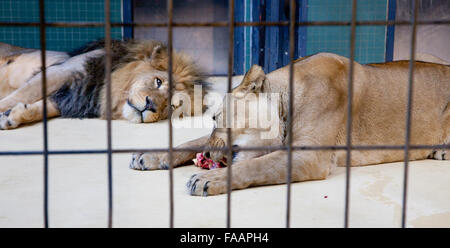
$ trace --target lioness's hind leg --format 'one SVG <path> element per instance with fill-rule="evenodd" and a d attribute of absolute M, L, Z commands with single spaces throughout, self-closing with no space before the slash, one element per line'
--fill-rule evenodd
<path fill-rule="evenodd" d="M 3 113 L 0 113 L 0 130 L 5 130 L 18 128 L 17 127 L 22 124 L 29 123 L 39 121 L 43 119 L 43 102 L 42 100 L 32 104 L 27 104 L 19 103 L 12 108 Z M 47 98 L 47 117 L 57 117 L 60 113 L 53 102 Z"/>
<path fill-rule="evenodd" d="M 447 151 L 443 149 L 441 150 L 435 150 L 427 157 L 431 159 L 442 160 L 450 160 L 450 153 Z"/>
<path fill-rule="evenodd" d="M 40 72 L 35 75 L 19 88 L 7 96 L 0 100 L 0 111 L 5 111 L 12 108 L 21 102 L 31 104 L 43 99 L 43 97 L 49 96 L 60 88 L 73 77 L 78 74 L 85 75 L 86 73 L 84 66 L 87 60 L 92 57 L 100 56 L 104 53 L 103 49 L 99 49 L 69 58 L 64 56 L 56 62 L 60 62 L 47 67 L 46 71 L 47 91 L 47 95 L 42 97 L 42 72 Z"/>
<path fill-rule="evenodd" d="M 428 156 L 429 159 L 444 160 L 450 160 L 450 149 L 435 149 L 437 150 L 433 150 Z M 450 136 L 446 138 L 445 144 L 449 145 L 450 143 Z"/>
<path fill-rule="evenodd" d="M 429 159 L 444 160 L 450 160 L 450 149 L 435 149 L 437 150 L 433 150 L 428 157 Z M 446 145 L 450 144 L 450 140 L 447 140 Z"/>
<path fill-rule="evenodd" d="M 444 121 L 443 125 L 444 129 L 444 133 L 447 137 L 444 138 L 444 143 L 448 145 L 450 144 L 450 103 L 449 103 L 446 108 L 444 112 Z M 450 160 L 450 149 L 436 149 L 438 150 L 433 150 L 433 152 L 427 157 L 431 159 L 442 160 Z"/>

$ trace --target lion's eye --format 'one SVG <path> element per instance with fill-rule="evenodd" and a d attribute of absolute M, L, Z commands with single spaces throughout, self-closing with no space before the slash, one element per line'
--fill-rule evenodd
<path fill-rule="evenodd" d="M 155 78 L 155 83 L 158 89 L 159 88 L 160 88 L 162 84 L 162 82 L 159 78 Z"/>

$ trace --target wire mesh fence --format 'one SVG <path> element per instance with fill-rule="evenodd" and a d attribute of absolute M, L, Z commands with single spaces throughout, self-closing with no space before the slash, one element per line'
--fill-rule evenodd
<path fill-rule="evenodd" d="M 450 20 L 417 20 L 419 0 L 412 0 L 411 10 L 413 14 L 411 20 L 407 21 L 357 21 L 357 0 L 352 0 L 352 16 L 351 21 L 309 21 L 299 22 L 295 20 L 296 0 L 290 0 L 289 21 L 273 22 L 234 22 L 234 0 L 229 0 L 228 22 L 188 23 L 177 23 L 173 21 L 173 0 L 167 0 L 167 8 L 168 20 L 164 23 L 123 23 L 111 22 L 110 15 L 110 0 L 105 0 L 105 22 L 46 22 L 44 0 L 39 0 L 40 22 L 0 22 L 0 26 L 35 26 L 40 28 L 41 56 L 42 65 L 45 65 L 46 27 L 105 27 L 105 79 L 107 102 L 107 128 L 107 148 L 95 150 L 48 150 L 47 107 L 47 99 L 43 96 L 43 149 L 31 151 L 0 151 L 0 156 L 8 156 L 43 155 L 44 159 L 43 171 L 44 175 L 44 227 L 49 227 L 48 172 L 49 174 L 48 155 L 83 154 L 107 154 L 108 182 L 108 227 L 113 227 L 113 207 L 112 154 L 117 153 L 148 152 L 167 152 L 169 160 L 169 198 L 170 202 L 169 215 L 169 226 L 174 228 L 174 222 L 173 153 L 177 151 L 193 151 L 200 152 L 206 149 L 211 151 L 220 150 L 226 152 L 229 162 L 227 176 L 226 226 L 231 227 L 232 221 L 231 217 L 232 153 L 236 151 L 255 151 L 259 150 L 270 151 L 287 151 L 288 159 L 286 184 L 287 188 L 286 203 L 286 227 L 290 227 L 291 211 L 292 151 L 323 150 L 346 150 L 346 167 L 344 227 L 348 227 L 350 214 L 349 210 L 350 200 L 351 152 L 355 150 L 404 150 L 404 161 L 402 214 L 401 226 L 406 228 L 406 219 L 408 183 L 409 151 L 419 149 L 449 149 L 450 145 L 410 145 L 411 133 L 412 100 L 414 85 L 414 62 L 417 25 L 427 25 L 431 24 L 440 25 L 450 24 Z M 287 143 L 282 146 L 236 147 L 232 146 L 230 125 L 227 125 L 228 146 L 223 148 L 211 147 L 199 147 L 179 148 L 173 147 L 173 135 L 171 114 L 172 110 L 169 108 L 168 120 L 169 132 L 168 138 L 169 144 L 168 148 L 146 149 L 112 149 L 111 125 L 111 27 L 166 27 L 168 31 L 168 75 L 169 89 L 173 89 L 172 82 L 173 29 L 177 27 L 228 27 L 229 37 L 227 88 L 228 93 L 232 92 L 234 29 L 238 26 L 289 26 L 289 50 L 290 54 L 289 73 L 289 99 L 287 125 Z M 385 26 L 400 25 L 410 25 L 412 29 L 410 43 L 410 55 L 408 81 L 408 86 L 405 141 L 404 145 L 375 145 L 365 146 L 352 144 L 352 105 L 353 95 L 355 34 L 356 26 L 379 25 Z M 350 26 L 350 58 L 348 81 L 347 107 L 346 146 L 293 146 L 292 141 L 293 131 L 292 127 L 294 106 L 293 102 L 294 82 L 294 29 L 301 26 Z M 42 66 L 42 95 L 46 96 L 47 90 L 46 67 Z M 168 98 L 170 103 L 172 98 L 172 90 L 169 90 Z"/>

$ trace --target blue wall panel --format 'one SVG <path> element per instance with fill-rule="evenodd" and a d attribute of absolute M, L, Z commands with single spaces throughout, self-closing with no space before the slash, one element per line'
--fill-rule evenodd
<path fill-rule="evenodd" d="M 243 74 L 245 71 L 245 41 L 246 43 L 244 32 L 247 27 L 234 27 L 234 63 L 233 70 L 234 74 Z M 245 1 L 235 1 L 235 22 L 243 22 L 245 19 Z"/>
<path fill-rule="evenodd" d="M 391 61 L 393 60 L 394 48 L 395 26 L 393 25 L 387 27 L 386 34 L 386 53 L 385 60 L 387 61 Z M 395 20 L 396 12 L 396 0 L 387 0 L 389 1 L 388 10 L 388 20 L 393 21 Z"/>
<path fill-rule="evenodd" d="M 350 54 L 350 26 L 315 26 L 313 27 L 307 27 L 307 44 L 306 55 L 314 54 L 320 52 L 331 52 L 348 57 Z M 356 28 L 355 43 L 355 60 L 361 63 L 385 62 L 386 37 L 386 26 L 359 26 Z M 308 14 L 307 21 L 351 21 L 352 0 L 316 0 L 308 2 L 307 10 Z M 357 3 L 357 20 L 387 20 L 387 0 L 374 0 L 370 1 L 360 0 Z"/>
<path fill-rule="evenodd" d="M 251 47 L 252 53 L 251 64 L 263 65 L 264 63 L 265 28 L 261 26 L 254 26 L 256 27 L 251 27 L 252 31 L 251 36 Z M 258 0 L 252 0 L 252 21 L 256 21 L 259 22 L 265 19 L 265 8 L 264 1 Z"/>
<path fill-rule="evenodd" d="M 297 26 L 295 36 L 295 58 L 322 52 L 329 52 L 338 54 L 348 57 L 350 53 L 350 26 Z M 274 26 L 256 26 L 251 28 L 252 32 L 251 39 L 251 63 L 262 65 L 266 73 L 289 64 L 289 31 L 287 26 L 278 27 Z M 361 63 L 374 63 L 392 59 L 393 43 L 393 27 L 379 26 L 357 26 L 355 39 L 355 60 Z M 297 0 L 296 18 L 299 22 L 314 21 L 351 21 L 352 0 Z M 289 8 L 285 5 L 290 1 L 262 0 L 252 0 L 252 21 L 259 21 L 276 22 L 289 20 Z M 395 20 L 395 11 L 392 7 L 396 0 L 374 0 L 370 1 L 359 0 L 357 8 L 357 20 Z M 245 60 L 236 56 L 249 56 L 245 54 L 235 53 L 236 65 L 240 68 L 236 73 L 243 74 L 248 67 L 241 73 L 242 64 Z M 237 42 L 235 47 L 240 51 L 242 44 Z M 238 34 L 239 39 L 244 39 L 244 35 Z"/>
<path fill-rule="evenodd" d="M 45 0 L 45 16 L 47 22 L 104 22 L 104 0 L 63 0 Z M 87 42 L 104 37 L 104 27 L 47 27 L 46 31 L 47 49 L 63 51 L 69 51 L 83 45 Z M 0 21 L 7 22 L 39 22 L 39 0 L 0 0 Z M 0 42 L 31 48 L 40 48 L 40 42 L 39 27 L 0 27 Z M 122 0 L 111 0 L 111 22 L 122 22 Z M 112 28 L 111 33 L 113 38 L 118 39 L 122 39 L 122 28 Z"/>

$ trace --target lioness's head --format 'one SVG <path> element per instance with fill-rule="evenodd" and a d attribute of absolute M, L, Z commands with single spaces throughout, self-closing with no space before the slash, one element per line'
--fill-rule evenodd
<path fill-rule="evenodd" d="M 159 42 L 155 41 L 145 41 L 143 42 L 134 42 L 127 45 L 127 53 L 123 59 L 124 63 L 119 64 L 113 71 L 111 76 L 112 94 L 112 104 L 113 118 L 121 119 L 125 119 L 135 123 L 141 123 L 154 122 L 168 118 L 168 108 L 172 107 L 168 100 L 169 89 L 168 74 L 168 52 L 166 46 Z M 172 93 L 181 92 L 188 94 L 192 99 L 193 93 L 194 85 L 201 82 L 201 78 L 199 70 L 192 60 L 186 55 L 177 52 L 173 52 L 172 73 Z M 106 112 L 106 94 L 102 93 L 102 117 Z"/>
<path fill-rule="evenodd" d="M 233 89 L 232 94 L 225 97 L 221 107 L 212 118 L 215 122 L 215 127 L 209 139 L 208 146 L 215 148 L 224 148 L 228 146 L 227 127 L 231 128 L 232 146 L 245 147 L 272 146 L 277 146 L 281 145 L 284 139 L 284 124 L 280 119 L 280 100 L 278 94 L 266 94 L 263 90 L 267 83 L 265 75 L 261 67 L 254 65 L 246 74 L 240 85 Z M 261 156 L 267 153 L 267 151 L 241 151 L 239 152 L 233 152 L 233 161 L 235 162 Z M 228 152 L 221 150 L 216 150 L 212 149 L 203 152 L 204 156 L 211 159 L 216 162 L 223 161 Z M 231 119 L 228 123 L 226 120 L 229 110 Z M 226 108 L 228 103 L 231 108 Z"/>

